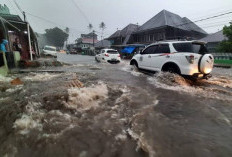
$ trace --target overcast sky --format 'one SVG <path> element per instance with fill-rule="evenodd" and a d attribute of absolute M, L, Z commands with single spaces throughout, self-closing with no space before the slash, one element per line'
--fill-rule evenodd
<path fill-rule="evenodd" d="M 100 32 L 99 28 L 99 24 L 103 21 L 106 25 L 104 37 L 107 37 L 113 33 L 118 29 L 121 29 L 130 23 L 138 24 L 141 25 L 154 16 L 159 12 L 164 9 L 177 14 L 183 17 L 187 17 L 193 21 L 228 12 L 232 11 L 232 0 L 16 0 L 21 8 L 26 12 L 37 16 L 42 17 L 59 25 L 63 30 L 66 26 L 70 28 L 70 42 L 74 41 L 75 38 L 79 37 L 81 33 L 88 33 L 89 31 L 87 27 L 89 23 L 93 24 L 95 30 Z M 223 16 L 202 22 L 195 23 L 204 29 L 207 33 L 213 33 L 222 29 L 222 27 L 232 21 L 232 14 Z M 43 33 L 46 28 L 53 28 L 56 24 L 27 15 L 28 20 L 36 32 Z M 12 14 L 20 14 L 16 6 L 13 2 L 13 0 L 0 0 L 0 4 L 6 4 L 10 9 Z M 77 6 L 72 2 L 75 1 Z"/>

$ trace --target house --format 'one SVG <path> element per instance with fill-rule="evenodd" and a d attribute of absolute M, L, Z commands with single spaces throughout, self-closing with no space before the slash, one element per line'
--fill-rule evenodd
<path fill-rule="evenodd" d="M 8 48 L 7 48 L 9 52 L 14 52 L 13 43 L 17 37 L 18 38 L 22 47 L 21 59 L 25 60 L 29 60 L 30 58 L 29 38 L 28 37 L 28 27 L 30 31 L 31 47 L 33 54 L 39 55 L 38 45 L 36 36 L 32 29 L 28 24 L 28 23 L 23 21 L 18 15 L 12 15 L 8 10 L 6 5 L 3 6 L 5 7 L 0 6 L 0 42 L 2 39 L 6 39 L 9 41 Z"/>
<path fill-rule="evenodd" d="M 92 49 L 94 44 L 98 42 L 97 38 L 97 34 L 96 34 L 92 32 L 93 33 L 85 34 L 81 34 L 81 37 L 76 40 L 75 40 L 77 47 L 78 48 L 84 50 L 88 49 Z"/>
<path fill-rule="evenodd" d="M 98 49 L 106 48 L 110 48 L 112 44 L 111 43 L 109 40 L 102 40 L 100 41 L 95 44 L 95 48 Z"/>
<path fill-rule="evenodd" d="M 129 43 L 149 44 L 158 41 L 164 40 L 183 39 L 200 39 L 208 35 L 207 34 L 207 33 L 193 22 L 184 16 L 183 18 L 176 14 L 170 12 L 166 10 L 163 10 L 160 12 L 141 26 L 139 27 L 137 31 L 132 34 L 133 38 Z"/>
<path fill-rule="evenodd" d="M 216 50 L 218 46 L 219 43 L 225 40 L 229 40 L 228 39 L 224 34 L 223 36 L 223 31 L 222 30 L 215 33 L 209 35 L 204 38 L 200 39 L 203 41 L 207 42 L 207 47 L 210 52 L 216 52 Z"/>
<path fill-rule="evenodd" d="M 4 53 L 0 52 L 0 73 L 5 75 L 8 71 L 8 69 L 10 69 L 14 68 L 18 65 L 18 61 L 21 60 L 28 60 L 32 58 L 32 56 L 39 55 L 38 45 L 37 40 L 35 34 L 32 29 L 27 22 L 23 21 L 18 15 L 14 15 L 10 14 L 10 12 L 9 8 L 5 5 L 4 6 L 0 5 L 0 40 L 1 42 L 3 38 L 4 39 L 8 40 L 7 49 L 7 53 Z M 18 38 L 22 47 L 22 51 L 21 54 L 14 49 L 13 44 L 16 38 Z M 29 39 L 30 36 L 30 40 Z"/>
<path fill-rule="evenodd" d="M 122 30 L 118 30 L 109 37 L 108 36 L 108 40 L 110 40 L 113 46 L 114 45 L 125 45 L 132 42 L 132 33 L 136 31 L 137 31 L 137 30 L 139 26 L 135 24 L 130 24 L 128 25 L 124 28 Z"/>

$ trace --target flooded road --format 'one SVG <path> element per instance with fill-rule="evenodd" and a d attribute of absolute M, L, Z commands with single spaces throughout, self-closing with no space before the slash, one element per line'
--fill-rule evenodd
<path fill-rule="evenodd" d="M 53 70 L 61 73 L 37 73 L 17 74 L 10 76 L 12 78 L 0 78 L 0 117 L 1 121 L 0 130 L 0 156 L 7 157 L 54 157 L 98 157 L 183 157 L 187 156 L 198 157 L 215 157 L 219 156 L 232 157 L 232 69 L 225 69 L 215 68 L 211 79 L 192 82 L 170 73 L 148 74 L 134 70 L 126 60 L 119 64 L 96 63 L 93 56 L 61 55 L 57 60 L 73 65 L 66 65 L 62 67 L 45 67 L 41 70 Z M 18 77 L 25 83 L 23 85 L 15 86 L 10 85 L 9 81 Z"/>

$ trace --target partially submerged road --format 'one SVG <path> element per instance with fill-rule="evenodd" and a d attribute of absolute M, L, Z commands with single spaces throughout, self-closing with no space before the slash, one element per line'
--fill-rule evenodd
<path fill-rule="evenodd" d="M 177 157 L 184 156 L 201 157 L 232 156 L 232 70 L 215 68 L 213 77 L 209 80 L 194 82 L 187 81 L 179 76 L 167 73 L 149 75 L 136 71 L 125 62 L 119 64 L 95 63 L 94 57 L 74 55 L 60 55 L 57 60 L 74 65 L 50 68 L 42 70 L 63 71 L 65 73 L 34 73 L 11 75 L 12 79 L 18 76 L 25 84 L 16 87 L 8 84 L 9 80 L 1 80 L 2 84 L 0 92 L 0 116 L 1 120 L 0 131 L 0 156 L 35 157 L 61 157 L 65 156 L 76 157 L 93 157 L 97 156 L 106 157 L 116 156 L 127 157 Z"/>

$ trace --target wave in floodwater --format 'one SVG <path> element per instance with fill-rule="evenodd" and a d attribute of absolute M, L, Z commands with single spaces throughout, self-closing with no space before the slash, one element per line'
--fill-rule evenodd
<path fill-rule="evenodd" d="M 192 95 L 195 95 L 205 97 L 218 99 L 231 101 L 232 99 L 232 82 L 231 78 L 221 77 L 220 76 L 216 77 L 215 76 L 208 80 L 202 80 L 192 81 L 184 78 L 178 75 L 171 73 L 164 73 L 162 72 L 158 74 L 147 78 L 149 82 L 159 88 L 163 88 L 165 89 L 188 93 Z"/>
<path fill-rule="evenodd" d="M 228 76 L 226 76 L 216 75 L 211 78 L 208 80 L 203 80 L 193 81 L 186 79 L 181 76 L 171 73 L 166 73 L 162 72 L 152 75 L 152 76 L 142 72 L 138 70 L 132 66 L 124 66 L 121 70 L 128 72 L 137 77 L 144 76 L 146 76 L 148 81 L 153 85 L 159 88 L 161 88 L 171 90 L 188 93 L 188 94 L 212 98 L 231 101 L 232 99 L 232 77 Z"/>
<path fill-rule="evenodd" d="M 52 79 L 61 75 L 62 74 L 54 74 L 48 73 L 44 72 L 46 73 L 29 73 L 29 75 L 25 76 L 23 79 L 23 80 L 28 81 L 48 81 Z"/>
<path fill-rule="evenodd" d="M 93 85 L 89 87 L 79 88 L 72 88 L 68 89 L 68 93 L 69 95 L 67 103 L 66 101 L 65 104 L 66 106 L 71 108 L 88 109 L 92 107 L 96 107 L 101 102 L 105 100 L 108 96 L 108 90 L 106 84 L 105 84 L 101 82 L 96 85 Z"/>
<path fill-rule="evenodd" d="M 123 71 L 131 73 L 132 75 L 138 77 L 144 75 L 143 73 L 142 73 L 136 68 L 127 64 L 126 65 L 125 64 L 121 70 L 123 70 Z"/>

